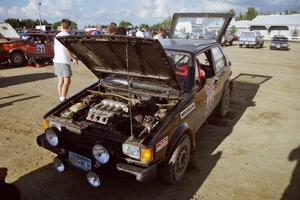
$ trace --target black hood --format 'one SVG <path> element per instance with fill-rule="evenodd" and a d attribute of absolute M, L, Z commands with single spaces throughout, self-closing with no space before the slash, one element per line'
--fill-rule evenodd
<path fill-rule="evenodd" d="M 89 37 L 68 36 L 58 37 L 57 39 L 80 59 L 99 79 L 112 74 L 127 77 L 133 77 L 143 81 L 151 82 L 155 84 L 165 85 L 177 90 L 181 89 L 179 82 L 177 80 L 176 75 L 169 61 L 165 51 L 158 40 L 123 36 L 99 36 L 88 38 Z"/>

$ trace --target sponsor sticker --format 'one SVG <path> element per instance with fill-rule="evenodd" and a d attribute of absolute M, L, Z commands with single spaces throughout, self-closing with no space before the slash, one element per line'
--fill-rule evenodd
<path fill-rule="evenodd" d="M 168 144 L 168 136 L 167 136 L 164 138 L 156 144 L 156 152 L 160 151 L 160 150 Z"/>
<path fill-rule="evenodd" d="M 190 105 L 181 112 L 180 115 L 181 119 L 183 119 L 185 117 L 191 112 L 195 109 L 195 103 L 193 103 Z"/>

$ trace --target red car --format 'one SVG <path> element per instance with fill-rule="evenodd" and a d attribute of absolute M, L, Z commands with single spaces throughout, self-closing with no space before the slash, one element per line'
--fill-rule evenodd
<path fill-rule="evenodd" d="M 28 33 L 22 36 L 22 39 L 16 37 L 12 38 L 7 34 L 2 30 L 9 30 L 11 27 L 1 24 L 0 29 L 2 38 L 0 41 L 0 61 L 9 61 L 12 65 L 17 66 L 21 66 L 27 63 L 29 59 L 33 56 L 37 59 L 46 60 L 52 60 L 54 54 L 53 43 L 54 39 L 54 35 L 47 34 L 41 33 Z M 13 29 L 9 31 L 15 31 Z"/>

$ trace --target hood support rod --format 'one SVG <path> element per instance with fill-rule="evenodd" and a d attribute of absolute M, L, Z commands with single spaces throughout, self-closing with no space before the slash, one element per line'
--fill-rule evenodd
<path fill-rule="evenodd" d="M 129 106 L 128 104 L 129 108 L 130 124 L 130 129 L 131 137 L 135 138 L 134 137 L 133 131 L 132 116 L 132 112 L 131 97 L 131 91 L 130 93 L 131 84 L 129 78 L 129 64 L 128 49 L 128 43 L 126 43 L 126 60 L 127 74 L 128 90 Z"/>

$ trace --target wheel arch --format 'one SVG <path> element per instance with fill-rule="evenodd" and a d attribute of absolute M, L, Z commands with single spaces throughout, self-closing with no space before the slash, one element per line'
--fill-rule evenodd
<path fill-rule="evenodd" d="M 166 153 L 166 157 L 169 157 L 176 146 L 181 137 L 185 134 L 187 134 L 188 135 L 191 142 L 192 148 L 193 149 L 195 148 L 196 144 L 195 134 L 193 132 L 190 128 L 188 124 L 185 122 L 184 122 L 177 127 L 172 135 L 172 137 L 170 138 L 168 147 Z"/>

